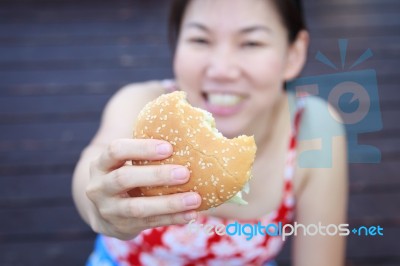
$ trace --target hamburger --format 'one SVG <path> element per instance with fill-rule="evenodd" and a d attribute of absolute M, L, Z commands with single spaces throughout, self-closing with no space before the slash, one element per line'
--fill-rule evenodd
<path fill-rule="evenodd" d="M 139 113 L 135 126 L 133 137 L 140 139 L 160 139 L 170 142 L 173 147 L 173 154 L 169 158 L 158 161 L 150 161 L 144 160 L 131 162 L 136 165 L 174 164 L 186 166 L 190 172 L 190 177 L 188 182 L 184 184 L 169 186 L 141 187 L 128 192 L 132 196 L 155 196 L 192 191 L 196 192 L 202 197 L 202 202 L 197 210 L 200 211 L 215 207 L 227 201 L 242 204 L 247 204 L 242 197 L 242 192 L 249 192 L 248 182 L 252 174 L 251 170 L 255 158 L 256 148 L 254 137 L 244 135 L 231 139 L 226 138 L 215 128 L 215 121 L 211 113 L 199 108 L 192 107 L 186 100 L 186 92 L 178 91 L 165 94 L 150 102 Z"/>

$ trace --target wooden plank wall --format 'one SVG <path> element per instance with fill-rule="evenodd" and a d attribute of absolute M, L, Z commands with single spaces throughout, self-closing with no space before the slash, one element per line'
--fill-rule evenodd
<path fill-rule="evenodd" d="M 72 171 L 82 149 L 88 142 L 98 127 L 100 114 L 106 102 L 119 87 L 130 82 L 171 77 L 170 55 L 166 40 L 167 1 L 147 0 L 106 1 L 48 0 L 6 0 L 0 2 L 0 265 L 82 265 L 92 247 L 94 235 L 80 219 L 72 203 L 70 188 Z M 396 0 L 323 0 L 319 1 L 305 0 L 305 8 L 312 38 L 308 63 L 302 75 L 309 76 L 336 73 L 313 58 L 319 50 L 340 66 L 340 60 L 337 39 L 349 38 L 348 62 L 352 62 L 369 47 L 375 56 L 353 70 L 376 69 L 384 130 L 361 135 L 360 142 L 377 146 L 382 152 L 382 162 L 378 164 L 351 164 L 349 219 L 350 225 L 380 225 L 384 227 L 384 237 L 349 237 L 347 252 L 347 265 L 400 265 L 400 248 L 397 243 L 400 236 L 400 181 L 397 174 L 400 164 L 400 127 L 398 122 L 400 114 L 399 72 L 400 46 L 400 2 Z M 280 265 L 289 265 L 289 243 L 279 258 Z"/>

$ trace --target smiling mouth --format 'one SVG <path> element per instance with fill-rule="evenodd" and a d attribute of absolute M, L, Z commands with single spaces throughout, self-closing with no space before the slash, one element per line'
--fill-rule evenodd
<path fill-rule="evenodd" d="M 209 93 L 203 92 L 202 95 L 203 97 L 209 105 L 221 107 L 232 107 L 236 106 L 241 103 L 244 99 L 244 97 L 237 94 L 229 93 L 218 93 L 220 92 L 213 93 Z"/>

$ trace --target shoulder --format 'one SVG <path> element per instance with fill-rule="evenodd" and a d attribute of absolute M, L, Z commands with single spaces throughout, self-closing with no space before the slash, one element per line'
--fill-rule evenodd
<path fill-rule="evenodd" d="M 340 142 L 345 142 L 346 132 L 343 121 L 337 110 L 332 105 L 322 98 L 315 96 L 308 96 L 304 98 L 304 108 L 300 124 L 300 127 L 298 137 L 300 148 L 311 150 L 319 150 L 322 152 L 318 155 L 325 155 L 329 157 L 332 153 L 331 149 L 333 144 Z M 309 159 L 315 160 L 324 159 L 325 157 L 318 156 Z M 313 152 L 316 156 L 319 153 Z M 315 169 L 319 167 L 311 167 Z"/>
<path fill-rule="evenodd" d="M 119 89 L 112 97 L 109 102 L 109 103 L 113 103 L 113 101 L 124 100 L 136 100 L 131 98 L 131 96 L 138 96 L 142 98 L 147 98 L 151 99 L 160 95 L 165 92 L 165 90 L 163 86 L 161 81 L 157 81 L 155 80 L 153 81 L 149 81 L 145 82 L 135 83 L 128 84 Z"/>
<path fill-rule="evenodd" d="M 301 189 L 296 195 L 296 222 L 300 224 L 314 224 L 319 223 L 325 225 L 346 223 L 346 219 L 348 199 L 348 174 L 346 138 L 343 124 L 338 114 L 329 103 L 318 97 L 307 97 L 303 115 L 299 143 L 297 154 L 298 167 L 305 173 Z M 302 263 L 309 259 L 310 254 L 314 254 L 316 249 L 321 250 L 315 257 L 313 261 L 322 261 L 333 254 L 336 259 L 331 265 L 340 265 L 346 239 L 338 235 L 328 237 L 321 235 L 310 237 L 299 235 L 294 240 L 294 253 L 293 260 Z"/>
<path fill-rule="evenodd" d="M 129 84 L 121 88 L 112 96 L 108 102 L 106 107 L 105 112 L 110 111 L 110 109 L 114 109 L 118 110 L 122 112 L 133 111 L 136 109 L 140 109 L 148 102 L 156 98 L 165 92 L 165 90 L 160 81 L 149 81 L 147 82 L 135 83 Z"/>
<path fill-rule="evenodd" d="M 338 112 L 334 107 L 325 100 L 319 97 L 315 96 L 308 96 L 304 98 L 304 109 L 300 126 L 300 139 L 321 138 L 332 136 L 344 136 L 345 132 L 343 124 L 343 121 Z"/>
<path fill-rule="evenodd" d="M 165 92 L 165 90 L 160 81 L 150 81 L 146 82 L 129 84 L 121 88 L 110 98 L 105 107 L 102 114 L 100 126 L 94 140 L 95 142 L 102 143 L 107 142 L 113 139 L 131 137 L 134 124 L 140 111 L 145 105 Z"/>
<path fill-rule="evenodd" d="M 301 98 L 297 96 L 291 90 L 288 94 L 289 105 L 292 121 L 294 118 L 294 112 L 302 107 L 302 111 L 297 136 L 298 144 L 298 148 L 309 149 L 320 149 L 321 141 L 326 142 L 336 137 L 345 137 L 346 133 L 343 120 L 337 110 L 329 103 L 324 99 L 318 96 L 308 95 Z"/>
<path fill-rule="evenodd" d="M 346 132 L 343 121 L 337 110 L 332 105 L 322 98 L 315 96 L 308 96 L 304 98 L 304 107 L 300 123 L 298 138 L 300 158 L 300 163 L 303 163 L 304 167 L 319 168 L 314 166 L 327 165 L 324 163 L 317 164 L 319 160 L 329 160 L 332 155 L 332 147 L 336 144 L 345 142 Z M 313 150 L 314 152 L 303 153 L 308 150 Z"/>
<path fill-rule="evenodd" d="M 338 112 L 334 107 L 322 98 L 314 96 L 307 96 L 304 100 L 304 109 L 302 114 L 298 136 L 297 159 L 297 169 L 302 181 L 299 187 L 299 194 L 315 179 L 324 182 L 330 183 L 334 177 L 346 177 L 347 159 L 347 153 L 346 132 L 344 126 L 343 121 Z M 323 176 L 327 177 L 330 176 L 333 178 L 320 178 Z"/>

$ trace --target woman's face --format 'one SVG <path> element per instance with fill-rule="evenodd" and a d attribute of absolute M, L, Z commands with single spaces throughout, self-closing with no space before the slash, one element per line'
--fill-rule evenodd
<path fill-rule="evenodd" d="M 263 120 L 267 121 L 279 101 L 284 96 L 283 83 L 287 77 L 289 44 L 287 38 L 287 30 L 283 25 L 275 8 L 271 2 L 266 0 L 192 0 L 186 10 L 183 20 L 174 60 L 174 69 L 178 85 L 183 90 L 187 92 L 189 102 L 193 105 L 208 110 L 215 117 L 218 130 L 228 137 L 232 137 L 243 134 L 255 134 Z M 261 126 L 267 129 L 265 123 Z"/>

